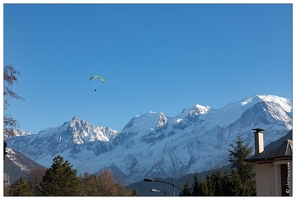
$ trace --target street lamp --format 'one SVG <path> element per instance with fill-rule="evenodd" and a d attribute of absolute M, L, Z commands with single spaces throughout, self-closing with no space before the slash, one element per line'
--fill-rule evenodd
<path fill-rule="evenodd" d="M 152 189 L 149 191 L 153 192 L 157 192 L 164 193 L 164 196 L 168 195 L 168 193 L 166 193 L 166 190 L 162 191 L 160 190 Z"/>
<path fill-rule="evenodd" d="M 180 187 L 174 184 L 174 180 L 172 177 L 172 183 L 160 180 L 158 180 L 150 178 L 146 178 L 142 181 L 149 182 L 159 182 L 171 185 L 173 186 L 173 196 L 175 196 L 175 187 L 179 188 L 183 193 L 183 189 Z"/>

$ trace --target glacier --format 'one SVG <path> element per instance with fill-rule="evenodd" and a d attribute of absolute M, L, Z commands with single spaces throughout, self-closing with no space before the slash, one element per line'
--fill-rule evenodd
<path fill-rule="evenodd" d="M 264 128 L 264 144 L 266 145 L 285 135 L 293 127 L 292 116 L 292 100 L 273 95 L 255 95 L 240 101 L 226 105 L 220 109 L 213 109 L 209 106 L 204 106 L 199 104 L 186 108 L 180 113 L 174 117 L 168 117 L 162 112 L 149 112 L 137 115 L 129 121 L 122 130 L 116 130 L 106 127 L 92 125 L 85 120 L 74 117 L 60 126 L 43 130 L 36 134 L 25 134 L 24 131 L 14 137 L 7 138 L 6 141 L 9 147 L 21 152 L 36 162 L 46 167 L 50 167 L 55 156 L 60 155 L 71 163 L 80 176 L 85 172 L 95 173 L 105 169 L 111 170 L 119 179 L 124 180 L 126 185 L 142 180 L 147 177 L 165 178 L 170 177 L 178 178 L 187 174 L 223 167 L 228 164 L 228 150 L 238 134 L 242 135 L 249 145 L 253 147 L 253 128 Z"/>

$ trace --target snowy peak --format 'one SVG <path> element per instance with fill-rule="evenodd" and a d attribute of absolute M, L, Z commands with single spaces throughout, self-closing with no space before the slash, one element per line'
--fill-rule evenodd
<path fill-rule="evenodd" d="M 23 130 L 17 129 L 13 129 L 9 131 L 4 134 L 4 139 L 10 138 L 14 137 L 23 136 L 29 135 L 36 134 L 36 133 L 27 132 Z"/>
<path fill-rule="evenodd" d="M 120 131 L 109 129 L 111 128 L 100 126 L 94 126 L 85 120 L 82 120 L 76 117 L 73 117 L 71 121 L 70 120 L 69 125 L 73 138 L 73 142 L 76 144 L 80 144 L 84 143 L 93 142 L 97 140 L 100 141 L 109 141 L 115 138 L 119 132 Z"/>
<path fill-rule="evenodd" d="M 203 106 L 199 104 L 196 103 L 194 106 L 183 110 L 180 114 L 177 115 L 177 118 L 181 118 L 182 119 L 187 117 L 189 118 L 193 118 L 198 116 L 201 115 L 208 113 L 211 109 L 209 106 Z"/>
<path fill-rule="evenodd" d="M 199 104 L 196 104 L 189 113 L 189 117 L 192 117 L 207 113 L 210 109 L 210 107 L 208 106 L 203 106 Z"/>
<path fill-rule="evenodd" d="M 259 98 L 263 101 L 267 102 L 271 102 L 273 103 L 287 112 L 291 112 L 292 110 L 292 105 L 291 100 L 284 98 L 273 95 L 258 95 Z"/>
<path fill-rule="evenodd" d="M 166 126 L 168 122 L 168 120 L 166 116 L 161 112 L 160 113 L 160 114 L 158 118 L 158 122 L 156 128 L 156 129 L 160 129 Z"/>
<path fill-rule="evenodd" d="M 265 111 L 270 114 L 270 116 L 276 120 L 279 120 L 285 122 L 291 122 L 292 120 L 292 105 L 291 100 L 277 96 L 273 95 L 258 95 L 250 97 L 249 98 L 245 100 L 240 102 L 242 106 L 246 106 L 246 105 L 250 104 L 253 106 L 259 103 L 264 110 Z"/>
<path fill-rule="evenodd" d="M 252 96 L 240 102 L 241 106 L 245 106 L 251 104 L 253 105 L 261 101 L 262 99 L 261 100 L 260 95 L 254 95 L 256 96 Z"/>
<path fill-rule="evenodd" d="M 257 95 L 247 98 L 247 99 L 240 102 L 241 106 L 245 106 L 251 104 L 251 106 L 255 105 L 257 103 L 262 101 L 267 102 L 272 102 L 277 104 L 281 107 L 287 112 L 291 112 L 292 108 L 291 100 L 277 96 L 273 95 Z"/>
<path fill-rule="evenodd" d="M 66 122 L 62 125 L 57 127 L 51 128 L 46 129 L 41 131 L 37 134 L 37 137 L 42 140 L 48 140 L 60 142 L 65 143 L 83 144 L 96 141 L 107 141 L 111 140 L 115 138 L 119 132 L 120 131 L 109 129 L 111 128 L 100 126 L 95 126 L 91 125 L 88 121 L 80 119 L 75 116 L 76 117 L 73 117 L 71 121 Z"/>
<path fill-rule="evenodd" d="M 293 124 L 292 117 L 292 113 L 288 106 L 287 105 L 284 107 L 281 106 L 281 103 L 273 101 L 264 101 L 257 103 L 254 107 L 254 114 L 257 118 L 260 114 L 257 113 L 261 113 L 261 115 L 265 115 L 268 123 L 273 124 L 282 124 L 288 128 L 288 129 L 292 129 L 292 122 Z M 261 111 L 258 110 L 259 106 Z M 287 110 L 290 110 L 290 112 L 287 112 Z"/>
<path fill-rule="evenodd" d="M 89 132 L 91 132 L 92 126 L 92 125 L 87 122 L 88 121 L 78 119 L 77 117 L 73 117 L 71 122 L 70 120 L 70 122 L 69 126 L 72 130 L 73 139 L 74 143 L 79 144 L 81 144 L 87 141 L 85 140 L 88 139 Z"/>
<path fill-rule="evenodd" d="M 156 129 L 159 129 L 165 126 L 168 122 L 168 120 L 164 113 L 160 112 L 153 112 L 151 111 L 144 114 L 138 115 L 137 115 L 132 119 L 130 121 L 124 128 L 123 130 L 127 131 L 126 130 L 134 132 L 141 131 L 148 131 Z"/>

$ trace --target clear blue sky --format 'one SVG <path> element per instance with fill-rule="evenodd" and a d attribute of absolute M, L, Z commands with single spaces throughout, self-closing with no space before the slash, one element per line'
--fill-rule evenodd
<path fill-rule="evenodd" d="M 133 116 L 151 111 L 162 112 L 167 116 L 174 117 L 184 109 L 197 103 L 217 109 L 229 103 L 236 102 L 255 94 L 271 94 L 292 99 L 292 4 L 224 4 L 220 5 L 192 4 L 85 4 L 45 4 L 33 5 L 4 4 L 4 65 L 11 65 L 21 73 L 13 88 L 25 101 L 13 100 L 6 113 L 17 119 L 22 130 L 38 132 L 46 128 L 58 126 L 75 116 L 88 121 L 94 125 L 106 126 L 115 129 L 122 129 Z M 88 81 L 92 75 L 101 75 L 105 80 L 104 84 L 98 80 Z"/>

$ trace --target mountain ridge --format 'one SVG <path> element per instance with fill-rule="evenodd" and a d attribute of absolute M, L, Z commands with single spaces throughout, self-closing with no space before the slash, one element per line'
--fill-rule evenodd
<path fill-rule="evenodd" d="M 291 100 L 273 95 L 256 95 L 238 102 L 228 104 L 220 109 L 215 109 L 197 104 L 184 110 L 174 117 L 168 117 L 162 112 L 149 112 L 136 116 L 130 120 L 122 130 L 113 130 L 106 127 L 94 126 L 76 117 L 60 126 L 43 130 L 36 134 L 24 135 L 7 139 L 9 145 L 18 150 L 37 162 L 48 167 L 52 162 L 53 157 L 59 154 L 72 163 L 74 168 L 81 174 L 85 172 L 94 173 L 102 169 L 110 169 L 128 183 L 136 182 L 145 176 L 165 178 L 173 175 L 177 178 L 187 173 L 206 170 L 227 165 L 226 155 L 228 146 L 235 139 L 235 135 L 242 134 L 250 144 L 253 140 L 252 128 L 257 127 L 265 129 L 265 140 L 267 144 L 283 136 L 287 131 L 292 129 L 292 105 Z"/>
<path fill-rule="evenodd" d="M 12 183 L 20 178 L 20 177 L 24 177 L 24 178 L 28 177 L 29 173 L 31 173 L 31 170 L 36 170 L 36 169 L 45 171 L 46 169 L 45 167 L 40 165 L 29 158 L 23 154 L 17 151 L 10 148 L 7 148 L 7 155 L 5 156 L 4 163 L 4 173 L 8 174 L 10 183 Z"/>

